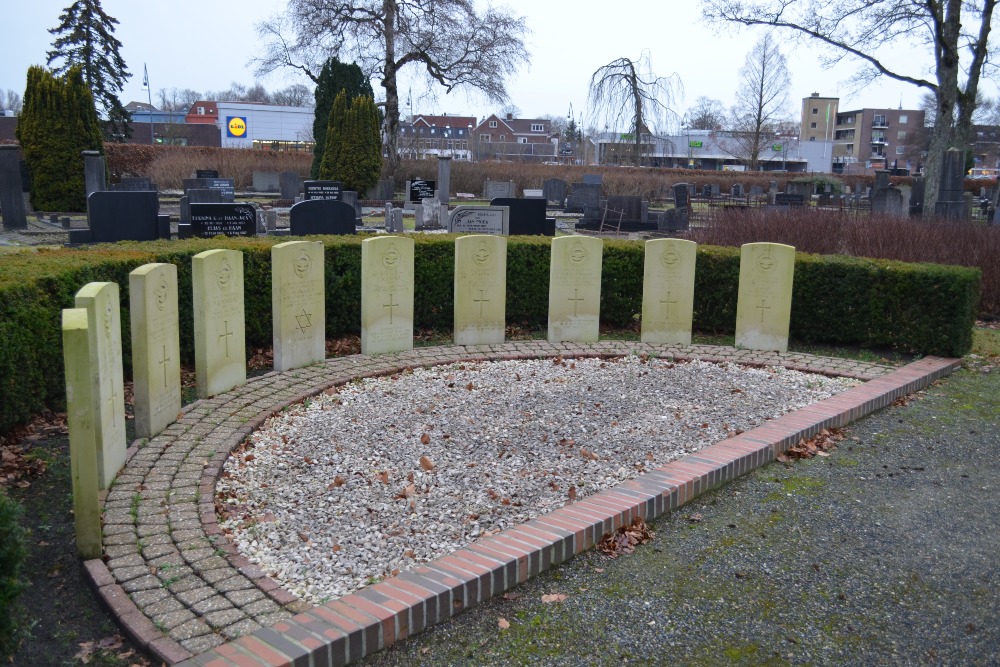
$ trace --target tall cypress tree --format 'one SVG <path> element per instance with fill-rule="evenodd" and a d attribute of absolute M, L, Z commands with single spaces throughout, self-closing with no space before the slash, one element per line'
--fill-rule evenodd
<path fill-rule="evenodd" d="M 348 105 L 355 97 L 364 95 L 375 97 L 369 80 L 365 77 L 360 67 L 354 63 L 342 63 L 335 57 L 330 57 L 324 65 L 317 80 L 315 95 L 316 105 L 313 130 L 313 136 L 315 141 L 314 156 L 311 172 L 313 178 L 320 178 L 320 167 L 327 144 L 327 129 L 329 125 L 329 116 L 334 100 L 339 92 L 344 91 Z"/>
<path fill-rule="evenodd" d="M 81 67 L 71 68 L 64 77 L 57 77 L 42 67 L 32 66 L 28 72 L 22 114 L 19 120 L 16 133 L 31 176 L 31 203 L 35 209 L 43 211 L 86 211 L 83 150 L 96 150 L 103 152 L 99 124 L 92 94 L 84 81 Z"/>
<path fill-rule="evenodd" d="M 382 170 L 382 161 L 380 119 L 372 97 L 360 96 L 353 99 L 349 107 L 344 110 L 342 122 L 334 130 L 334 117 L 331 113 L 331 125 L 328 134 L 328 153 L 324 157 L 324 164 L 332 166 L 331 176 L 343 182 L 345 189 L 357 191 L 362 197 L 377 182 Z M 331 147 L 330 142 L 335 135 L 339 138 L 339 145 Z M 339 94 L 333 108 L 338 108 L 342 100 Z"/>
<path fill-rule="evenodd" d="M 325 143 L 318 173 L 318 177 L 322 179 L 333 179 L 339 177 L 338 171 L 340 155 L 344 148 L 345 139 L 344 134 L 344 128 L 349 109 L 346 90 L 342 90 L 336 94 L 331 107 L 328 116 L 324 142 Z"/>
<path fill-rule="evenodd" d="M 74 66 L 81 66 L 84 80 L 103 111 L 108 122 L 108 136 L 117 139 L 131 136 L 130 115 L 118 97 L 130 75 L 123 59 L 120 54 L 121 42 L 113 36 L 118 20 L 105 13 L 99 0 L 77 0 L 60 15 L 60 25 L 48 31 L 57 37 L 47 55 L 47 64 L 51 67 L 54 61 L 62 61 L 51 70 L 58 75 L 65 74 Z"/>

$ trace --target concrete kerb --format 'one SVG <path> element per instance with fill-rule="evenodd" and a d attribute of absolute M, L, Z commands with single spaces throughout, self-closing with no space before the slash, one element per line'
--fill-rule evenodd
<path fill-rule="evenodd" d="M 311 655 L 316 664 L 339 665 L 354 661 L 508 589 L 527 578 L 593 546 L 606 534 L 638 517 L 649 520 L 766 463 L 792 445 L 827 428 L 847 424 L 958 369 L 961 360 L 927 357 L 898 369 L 861 362 L 792 354 L 760 353 L 710 346 L 680 347 L 605 340 L 592 345 L 554 345 L 544 341 L 515 341 L 503 345 L 421 348 L 393 355 L 340 357 L 307 368 L 264 374 L 229 392 L 185 406 L 174 425 L 152 440 L 133 442 L 119 479 L 130 480 L 101 499 L 118 508 L 131 497 L 134 510 L 131 518 L 105 513 L 105 548 L 129 549 L 134 537 L 136 552 L 145 558 L 148 576 L 134 568 L 113 568 L 100 559 L 85 562 L 85 572 L 93 588 L 132 639 L 167 665 L 294 665 Z M 367 377 L 386 376 L 441 364 L 543 358 L 615 358 L 633 354 L 684 362 L 696 359 L 756 366 L 778 365 L 796 370 L 859 378 L 866 384 L 774 420 L 608 490 L 569 504 L 537 519 L 472 544 L 448 556 L 316 608 L 295 598 L 223 540 L 215 511 L 214 486 L 230 453 L 274 415 L 331 387 Z M 179 603 L 178 617 L 144 611 L 164 608 L 148 601 L 172 600 L 201 585 L 207 592 L 184 597 L 216 596 L 228 611 L 209 624 L 188 604 Z M 142 554 L 155 555 L 167 552 L 182 556 L 192 572 L 185 577 L 171 577 Z M 163 498 L 166 531 L 155 513 L 137 511 L 143 500 Z M 194 498 L 189 499 L 191 485 L 178 474 L 194 475 L 199 470 Z M 234 592 L 220 581 L 234 582 Z"/>

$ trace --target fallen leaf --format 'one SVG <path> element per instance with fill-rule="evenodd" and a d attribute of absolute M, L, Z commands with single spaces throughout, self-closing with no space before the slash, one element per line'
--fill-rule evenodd
<path fill-rule="evenodd" d="M 521 593 L 512 592 L 504 593 L 502 597 L 504 600 L 511 601 L 515 600 L 521 596 Z"/>
<path fill-rule="evenodd" d="M 577 498 L 577 491 L 575 486 L 570 486 L 568 490 L 568 497 L 571 502 L 575 502 Z"/>
<path fill-rule="evenodd" d="M 472 382 L 471 384 L 471 382 L 466 385 L 466 389 L 470 391 L 472 391 L 474 387 Z"/>
<path fill-rule="evenodd" d="M 419 650 L 422 655 L 426 655 L 430 653 L 430 648 L 428 647 L 423 647 Z"/>
<path fill-rule="evenodd" d="M 387 471 L 381 471 L 375 476 L 378 480 L 387 485 L 389 482 L 389 475 Z"/>
<path fill-rule="evenodd" d="M 559 603 L 563 602 L 567 599 L 567 595 L 563 594 L 547 594 L 541 596 L 541 601 L 546 604 Z"/>
<path fill-rule="evenodd" d="M 500 630 L 506 630 L 510 628 L 510 623 L 504 618 L 500 617 L 498 620 L 498 626 Z"/>
<path fill-rule="evenodd" d="M 702 521 L 703 517 L 701 513 L 693 513 L 687 517 L 688 521 L 694 523 Z"/>
<path fill-rule="evenodd" d="M 621 526 L 615 533 L 609 533 L 604 535 L 597 546 L 600 551 L 612 559 L 624 554 L 633 553 L 636 545 L 648 543 L 654 535 L 648 528 L 644 520 L 640 517 L 636 517 L 631 524 Z"/>
<path fill-rule="evenodd" d="M 429 434 L 425 432 L 420 438 L 420 442 L 425 445 L 428 445 L 430 442 L 430 438 Z"/>
<path fill-rule="evenodd" d="M 328 485 L 327 490 L 332 490 L 338 488 L 342 486 L 346 483 L 346 479 L 338 474 L 332 482 Z"/>
<path fill-rule="evenodd" d="M 431 460 L 426 456 L 421 456 L 419 460 L 420 465 L 425 471 L 429 471 L 434 470 L 435 466 Z M 427 437 L 426 433 L 424 437 Z M 428 439 L 429 442 L 429 436 Z"/>

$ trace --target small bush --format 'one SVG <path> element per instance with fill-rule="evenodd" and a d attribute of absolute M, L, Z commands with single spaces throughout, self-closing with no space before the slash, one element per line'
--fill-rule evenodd
<path fill-rule="evenodd" d="M 22 510 L 19 504 L 8 496 L 0 487 L 0 658 L 12 655 L 17 647 L 19 639 L 19 623 L 22 617 L 19 601 L 20 595 L 26 587 L 20 576 L 22 566 L 26 557 L 26 532 L 21 525 Z"/>

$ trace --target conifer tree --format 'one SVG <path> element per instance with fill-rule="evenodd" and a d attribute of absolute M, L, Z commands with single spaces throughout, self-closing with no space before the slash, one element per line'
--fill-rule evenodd
<path fill-rule="evenodd" d="M 114 36 L 115 26 L 120 22 L 103 11 L 100 0 L 75 0 L 60 16 L 60 25 L 48 31 L 57 37 L 47 55 L 47 64 L 51 67 L 55 61 L 58 66 L 51 68 L 55 75 L 65 74 L 74 66 L 81 66 L 84 80 L 108 121 L 108 136 L 115 138 L 131 137 L 130 115 L 118 97 L 130 75 L 123 59 L 120 54 L 121 42 Z"/>
<path fill-rule="evenodd" d="M 326 135 L 331 107 L 336 96 L 342 90 L 346 92 L 348 103 L 360 94 L 375 97 L 370 82 L 364 75 L 360 67 L 354 63 L 342 63 L 335 57 L 331 57 L 325 62 L 319 75 L 316 80 L 315 101 L 315 113 L 313 129 L 313 137 L 315 141 L 314 156 L 311 172 L 312 178 L 318 178 L 322 159 L 326 146 Z"/>
<path fill-rule="evenodd" d="M 319 179 L 331 180 L 337 177 L 340 156 L 344 141 L 343 132 L 348 110 L 347 95 L 346 91 L 342 90 L 336 94 L 328 115 L 325 141 L 325 145 L 319 171 Z"/>
<path fill-rule="evenodd" d="M 16 132 L 31 178 L 31 203 L 36 210 L 65 212 L 86 210 L 83 150 L 103 151 L 99 123 L 92 95 L 84 80 L 81 68 L 73 67 L 62 77 L 57 77 L 42 67 L 34 66 L 29 68 L 22 112 Z"/>

